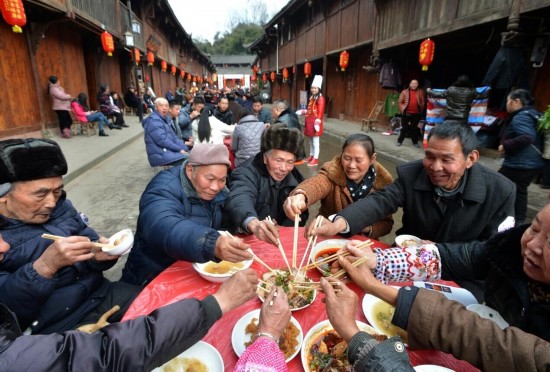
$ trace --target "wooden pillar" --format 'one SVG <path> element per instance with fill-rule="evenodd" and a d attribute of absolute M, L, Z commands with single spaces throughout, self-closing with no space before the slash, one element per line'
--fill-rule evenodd
<path fill-rule="evenodd" d="M 29 54 L 30 60 L 30 66 L 35 87 L 35 92 L 40 92 L 43 90 L 40 89 L 41 83 L 40 76 L 38 76 L 38 67 L 35 56 L 33 45 L 31 38 L 31 34 L 29 30 L 30 24 L 29 27 L 23 28 L 27 45 L 27 49 Z M 46 126 L 46 122 L 47 118 L 44 106 L 44 97 L 37 93 L 37 106 L 39 114 L 41 129 L 42 136 L 45 138 L 51 137 L 50 136 Z"/>

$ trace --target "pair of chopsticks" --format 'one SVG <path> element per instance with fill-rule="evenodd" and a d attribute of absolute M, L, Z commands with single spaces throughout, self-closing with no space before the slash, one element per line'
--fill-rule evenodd
<path fill-rule="evenodd" d="M 248 247 L 247 252 L 250 253 L 253 259 L 254 260 L 262 265 L 268 270 L 273 273 L 276 274 L 276 272 L 262 260 L 253 252 L 251 248 L 249 248 Z M 233 236 L 230 232 L 226 231 L 223 233 L 228 236 L 234 239 L 238 239 L 237 238 Z"/>
<path fill-rule="evenodd" d="M 47 239 L 55 241 L 58 240 L 66 238 L 66 237 L 56 235 L 48 234 L 44 233 L 41 237 Z M 92 245 L 96 247 L 103 248 L 111 248 L 115 245 L 109 244 L 94 242 L 92 242 Z"/>
<path fill-rule="evenodd" d="M 338 252 L 323 259 L 322 260 L 314 261 L 311 264 L 304 266 L 303 270 L 308 270 L 312 268 L 317 268 L 322 265 L 331 263 L 332 262 L 336 261 L 339 257 L 343 257 L 347 256 L 351 253 L 347 251 L 345 252 Z"/>
<path fill-rule="evenodd" d="M 316 245 L 317 238 L 317 234 L 316 236 L 311 236 L 308 241 L 305 252 L 303 256 L 299 266 L 297 272 L 300 272 L 304 263 L 304 259 L 307 261 L 306 257 L 308 257 L 309 250 Z M 317 216 L 314 222 L 314 228 L 320 227 L 322 225 L 323 221 L 323 217 L 319 215 L 320 216 Z"/>
<path fill-rule="evenodd" d="M 291 268 L 288 261 L 283 247 L 282 248 L 282 244 L 279 238 L 277 236 L 277 245 L 280 252 L 286 264 L 289 271 L 290 272 L 292 272 Z M 274 224 L 276 224 L 270 216 L 267 216 L 266 220 L 271 223 Z"/>

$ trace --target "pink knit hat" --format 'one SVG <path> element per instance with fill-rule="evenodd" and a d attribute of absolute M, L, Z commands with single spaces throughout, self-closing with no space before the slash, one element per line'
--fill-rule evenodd
<path fill-rule="evenodd" d="M 229 154 L 228 150 L 225 145 L 219 144 L 200 143 L 194 145 L 189 155 L 188 164 L 192 166 L 210 165 L 217 164 L 223 164 L 229 167 L 231 166 L 229 159 Z"/>

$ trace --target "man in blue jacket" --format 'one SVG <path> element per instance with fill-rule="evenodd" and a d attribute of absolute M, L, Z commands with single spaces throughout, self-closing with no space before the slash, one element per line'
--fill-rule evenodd
<path fill-rule="evenodd" d="M 153 178 L 146 188 L 140 200 L 140 210 L 134 244 L 124 268 L 121 280 L 136 285 L 144 285 L 177 260 L 202 263 L 213 260 L 223 260 L 237 262 L 252 258 L 246 250 L 248 246 L 238 239 L 219 232 L 222 221 L 222 214 L 229 192 L 226 187 L 227 175 L 230 164 L 228 151 L 225 145 L 204 144 L 195 144 L 188 158 L 180 167 L 174 167 L 167 171 L 163 171 Z"/>
<path fill-rule="evenodd" d="M 15 313 L 22 328 L 35 333 L 47 334 L 69 330 L 84 324 L 95 323 L 103 313 L 118 304 L 122 310 L 109 318 L 110 322 L 120 320 L 140 289 L 124 283 L 110 283 L 101 273 L 115 265 L 118 256 L 110 256 L 94 247 L 90 241 L 108 242 L 106 238 L 101 237 L 85 223 L 65 195 L 62 176 L 67 173 L 67 163 L 57 143 L 44 139 L 13 139 L 0 142 L 0 230 L 2 237 L 12 248 L 4 254 L 0 264 L 0 302 L 6 305 Z M 53 242 L 40 237 L 45 233 L 67 237 Z"/>

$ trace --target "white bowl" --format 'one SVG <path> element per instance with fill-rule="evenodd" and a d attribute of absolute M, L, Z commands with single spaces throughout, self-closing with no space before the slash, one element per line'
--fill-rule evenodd
<path fill-rule="evenodd" d="M 337 248 L 341 249 L 347 244 L 349 243 L 349 240 L 341 239 L 330 239 L 317 243 L 311 250 L 309 260 L 312 264 L 315 260 L 315 257 L 325 250 L 329 250 L 331 248 Z M 324 270 L 317 268 L 322 274 L 325 274 Z"/>
<path fill-rule="evenodd" d="M 113 245 L 112 249 L 111 247 L 103 247 L 102 251 L 107 253 L 110 255 L 123 255 L 129 253 L 129 252 L 133 246 L 134 240 L 134 236 L 131 229 L 128 228 L 120 231 L 115 234 L 109 238 L 109 244 Z"/>
<path fill-rule="evenodd" d="M 193 267 L 199 274 L 203 278 L 211 282 L 220 283 L 225 281 L 229 279 L 236 271 L 240 271 L 249 268 L 254 260 L 247 260 L 237 263 L 240 267 L 235 267 L 228 272 L 227 273 L 219 274 L 207 272 L 205 269 L 207 265 L 214 265 L 219 264 L 212 261 L 209 261 L 205 263 L 193 263 Z"/>
<path fill-rule="evenodd" d="M 395 242 L 396 246 L 403 248 L 415 246 L 413 245 L 415 244 L 411 242 L 416 242 L 416 245 L 421 245 L 422 243 L 421 239 L 413 235 L 403 234 L 404 235 L 400 235 L 395 238 Z M 405 243 L 405 246 L 402 245 Z"/>
<path fill-rule="evenodd" d="M 184 371 L 189 370 L 194 367 L 187 364 L 191 364 L 193 360 L 197 360 L 201 363 L 211 372 L 223 372 L 224 368 L 224 362 L 218 350 L 211 345 L 203 341 L 199 341 L 195 344 L 170 361 L 152 371 L 152 372 L 179 371 Z"/>

